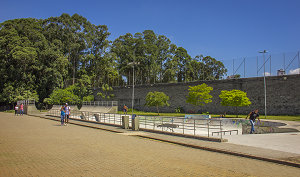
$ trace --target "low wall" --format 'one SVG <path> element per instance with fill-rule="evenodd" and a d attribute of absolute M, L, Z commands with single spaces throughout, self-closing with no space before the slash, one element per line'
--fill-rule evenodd
<path fill-rule="evenodd" d="M 268 126 L 258 126 L 260 125 L 256 126 L 255 124 L 254 129 L 255 127 L 255 133 L 257 134 L 274 133 L 278 133 L 295 132 L 300 132 L 296 129 L 292 128 L 284 128 Z M 251 129 L 251 125 L 242 125 L 242 134 L 250 134 Z"/>

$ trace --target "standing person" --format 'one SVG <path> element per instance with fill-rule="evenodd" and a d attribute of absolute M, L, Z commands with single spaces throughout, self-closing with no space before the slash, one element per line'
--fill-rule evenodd
<path fill-rule="evenodd" d="M 16 105 L 15 108 L 15 115 L 18 115 L 18 112 L 17 114 L 18 110 L 18 105 Z"/>
<path fill-rule="evenodd" d="M 123 108 L 124 114 L 126 113 L 127 114 L 128 107 L 124 104 Z"/>
<path fill-rule="evenodd" d="M 258 109 L 254 109 L 256 110 L 251 112 L 247 115 L 246 120 L 248 117 L 249 116 L 250 116 L 249 119 L 249 121 L 251 125 L 251 129 L 250 134 L 254 134 L 252 133 L 255 132 L 254 123 L 255 125 L 255 120 L 257 117 L 260 123 L 262 122 L 260 121 L 259 116 Z"/>
<path fill-rule="evenodd" d="M 23 103 L 21 103 L 20 108 L 20 116 L 22 113 L 22 117 L 24 112 L 23 105 L 24 107 Z"/>
<path fill-rule="evenodd" d="M 62 106 L 60 110 L 61 112 L 61 126 L 63 126 L 64 122 L 65 113 L 64 106 Z"/>
<path fill-rule="evenodd" d="M 65 125 L 67 126 L 69 122 L 70 110 L 71 110 L 69 106 L 68 107 L 68 103 L 66 103 L 64 108 L 65 112 Z"/>

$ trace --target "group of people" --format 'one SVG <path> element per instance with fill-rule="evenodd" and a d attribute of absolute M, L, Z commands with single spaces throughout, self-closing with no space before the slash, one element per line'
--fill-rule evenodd
<path fill-rule="evenodd" d="M 23 116 L 24 112 L 24 107 L 23 103 L 21 103 L 20 108 L 20 113 L 19 114 Z M 15 107 L 15 115 L 19 116 L 18 115 L 18 112 L 19 108 L 17 104 Z"/>
<path fill-rule="evenodd" d="M 60 110 L 61 112 L 61 126 L 65 126 L 63 125 L 67 126 L 69 122 L 70 112 L 71 109 L 70 108 L 68 105 L 68 103 L 66 103 L 64 107 L 63 105 Z"/>

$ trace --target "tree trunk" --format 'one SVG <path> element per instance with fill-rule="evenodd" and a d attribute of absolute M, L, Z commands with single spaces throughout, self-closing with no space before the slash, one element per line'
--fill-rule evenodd
<path fill-rule="evenodd" d="M 159 110 L 157 105 L 158 116 L 159 114 Z"/>
<path fill-rule="evenodd" d="M 236 108 L 236 118 L 238 118 L 238 114 L 237 105 Z"/>

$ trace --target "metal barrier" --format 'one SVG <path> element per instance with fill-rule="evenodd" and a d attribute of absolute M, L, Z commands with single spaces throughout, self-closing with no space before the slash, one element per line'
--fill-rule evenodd
<path fill-rule="evenodd" d="M 21 103 L 24 105 L 35 105 L 35 99 L 28 99 L 26 100 L 21 100 L 17 101 L 17 105 L 21 105 Z"/>
<path fill-rule="evenodd" d="M 121 114 L 107 113 L 95 112 L 77 111 L 71 111 L 70 114 L 70 118 L 77 119 L 85 120 L 111 124 L 120 125 L 122 125 L 122 116 L 127 115 L 125 114 Z M 60 111 L 59 109 L 55 109 L 53 110 L 49 110 L 47 113 L 47 115 L 58 117 L 60 117 L 61 112 Z M 132 121 L 128 122 L 131 123 L 131 122 Z"/>
<path fill-rule="evenodd" d="M 210 137 L 210 133 L 219 132 L 223 132 L 222 119 L 218 118 L 189 118 L 189 119 L 181 117 L 162 117 L 140 116 L 135 117 L 139 119 L 139 127 L 146 129 L 162 131 L 170 131 L 170 132 L 186 134 L 197 136 L 205 136 Z M 97 112 L 73 111 L 70 112 L 70 118 L 96 122 L 105 123 L 115 125 L 122 125 L 122 116 L 130 116 L 132 115 L 124 114 L 105 113 Z M 53 116 L 60 117 L 60 110 L 48 110 L 47 115 Z M 133 119 L 129 118 L 129 125 L 132 125 L 132 120 Z M 221 137 L 222 140 L 222 133 L 220 133 Z"/>
<path fill-rule="evenodd" d="M 224 130 L 222 129 L 223 125 L 221 124 L 222 120 L 218 118 L 191 118 L 187 119 L 182 117 L 159 117 L 143 116 L 139 116 L 140 120 L 140 126 L 141 128 L 157 130 L 175 132 L 173 133 L 191 134 L 195 136 L 200 135 L 209 137 L 212 130 L 220 131 Z M 222 140 L 222 136 L 221 134 L 221 138 Z"/>
<path fill-rule="evenodd" d="M 83 101 L 83 105 L 96 106 L 118 106 L 118 102 L 116 101 Z"/>

